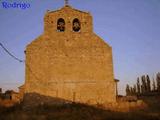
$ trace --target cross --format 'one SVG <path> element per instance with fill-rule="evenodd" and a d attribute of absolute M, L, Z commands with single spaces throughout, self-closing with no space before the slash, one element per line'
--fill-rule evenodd
<path fill-rule="evenodd" d="M 68 0 L 65 0 L 65 5 L 68 5 L 69 1 L 68 3 Z"/>

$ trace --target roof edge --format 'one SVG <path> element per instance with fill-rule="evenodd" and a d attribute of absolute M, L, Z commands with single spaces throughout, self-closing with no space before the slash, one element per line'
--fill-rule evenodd
<path fill-rule="evenodd" d="M 90 14 L 90 12 L 79 10 L 75 8 L 73 8 L 73 7 L 69 5 L 66 5 L 56 10 L 50 11 L 51 10 L 47 10 L 47 12 L 51 13 L 63 10 L 64 9 L 68 8 L 76 11 L 79 12 L 87 14 Z"/>

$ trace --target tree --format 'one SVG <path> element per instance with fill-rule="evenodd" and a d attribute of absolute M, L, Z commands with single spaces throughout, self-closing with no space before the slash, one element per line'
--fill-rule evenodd
<path fill-rule="evenodd" d="M 144 92 L 143 86 L 141 84 L 141 94 L 145 93 Z"/>
<path fill-rule="evenodd" d="M 149 75 L 146 76 L 147 88 L 147 89 L 148 94 L 151 90 L 150 81 Z"/>
<path fill-rule="evenodd" d="M 137 93 L 140 94 L 141 93 L 140 88 L 139 76 L 137 79 Z"/>
<path fill-rule="evenodd" d="M 132 87 L 130 87 L 130 95 L 134 95 L 134 91 Z"/>
<path fill-rule="evenodd" d="M 160 93 L 160 73 L 157 73 L 156 77 L 157 85 L 157 89 Z"/>
<path fill-rule="evenodd" d="M 142 91 L 142 94 L 147 92 L 147 86 L 145 77 L 144 74 L 141 78 L 142 83 L 141 87 Z"/>
<path fill-rule="evenodd" d="M 133 95 L 136 95 L 137 90 L 136 89 L 136 85 L 134 85 L 133 88 Z"/>
<path fill-rule="evenodd" d="M 126 88 L 126 94 L 127 96 L 131 94 L 130 87 L 127 83 Z"/>
<path fill-rule="evenodd" d="M 156 87 L 154 78 L 153 77 L 153 81 L 152 88 L 153 86 L 152 91 L 155 92 L 156 91 Z"/>

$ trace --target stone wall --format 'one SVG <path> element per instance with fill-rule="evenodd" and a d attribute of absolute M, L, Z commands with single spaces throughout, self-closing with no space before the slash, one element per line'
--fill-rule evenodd
<path fill-rule="evenodd" d="M 44 33 L 26 47 L 26 71 L 25 92 L 30 93 L 34 92 L 42 95 L 61 98 L 77 102 L 87 103 L 94 104 L 98 103 L 115 102 L 116 100 L 116 89 L 113 72 L 112 48 L 99 37 L 94 33 L 92 31 L 92 16 L 88 13 L 76 10 L 68 6 L 66 6 L 61 9 L 53 12 L 47 12 L 45 16 L 45 20 Z M 60 32 L 56 31 L 57 26 L 56 25 L 58 18 L 63 18 L 66 22 L 66 28 L 64 32 Z M 72 32 L 72 20 L 77 17 L 81 23 L 81 32 Z"/>

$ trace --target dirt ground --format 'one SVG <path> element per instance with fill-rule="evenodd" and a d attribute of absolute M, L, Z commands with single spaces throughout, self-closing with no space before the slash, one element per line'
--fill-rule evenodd
<path fill-rule="evenodd" d="M 0 120 L 160 120 L 160 111 L 157 107 L 156 109 L 152 108 L 151 110 L 139 110 L 127 112 L 115 112 L 108 110 L 107 110 L 104 109 L 100 106 L 95 107 L 82 104 L 72 103 L 67 103 L 69 104 L 59 105 L 40 105 L 36 107 L 32 108 L 24 108 L 22 104 L 19 104 L 12 107 L 7 108 L 1 107 L 0 110 Z"/>

